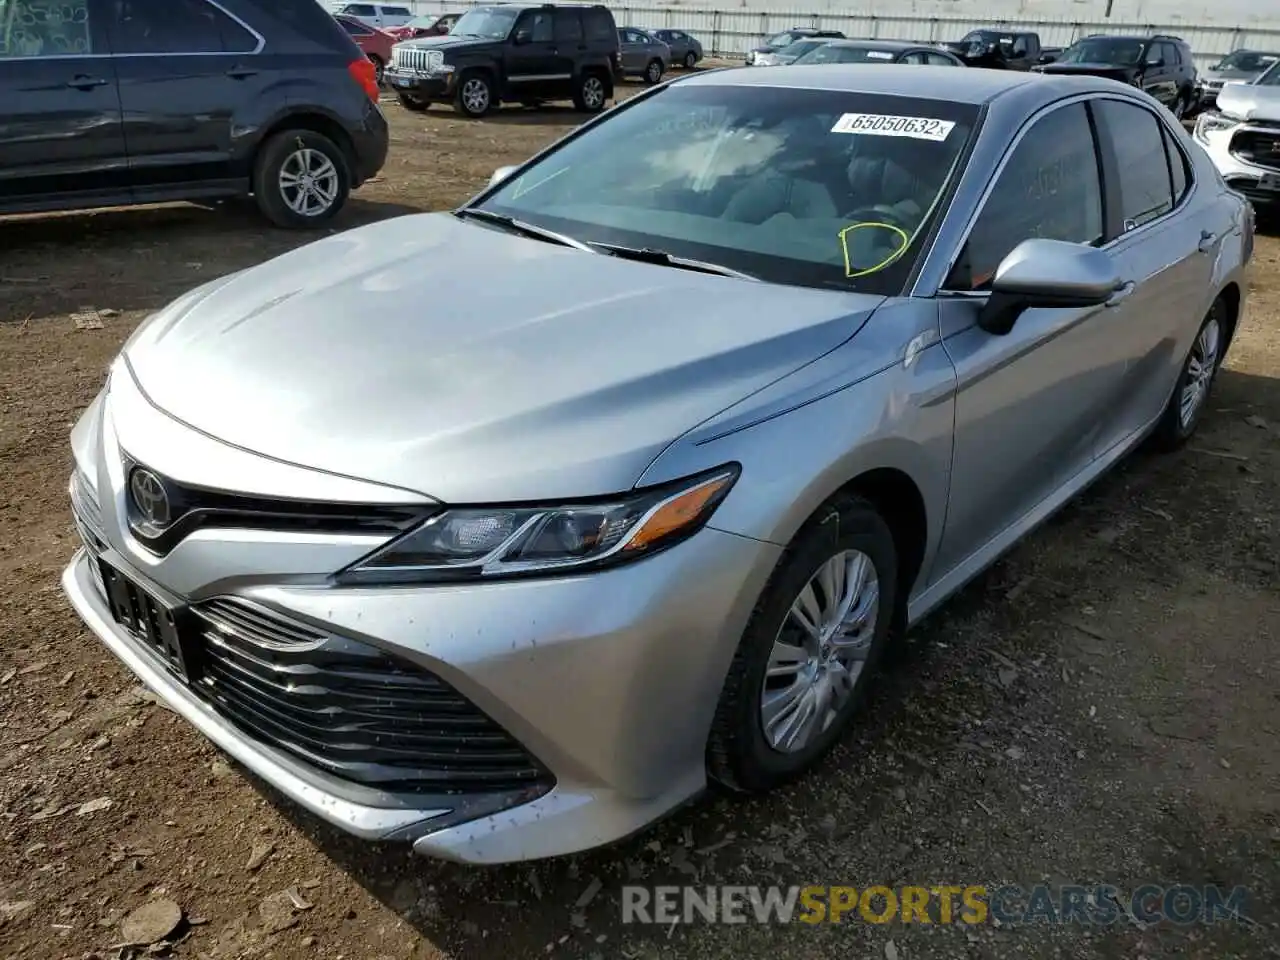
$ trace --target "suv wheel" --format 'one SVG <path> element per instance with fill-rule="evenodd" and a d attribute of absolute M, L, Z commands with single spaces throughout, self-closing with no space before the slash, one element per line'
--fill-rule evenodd
<path fill-rule="evenodd" d="M 463 75 L 458 87 L 454 105 L 457 112 L 472 118 L 481 118 L 489 112 L 493 105 L 493 90 L 491 82 L 485 74 L 476 72 Z"/>
<path fill-rule="evenodd" d="M 662 62 L 657 59 L 653 59 L 648 64 L 644 75 L 646 83 L 651 84 L 656 84 L 660 82 L 664 72 L 664 68 Z"/>
<path fill-rule="evenodd" d="M 261 148 L 255 164 L 252 183 L 255 199 L 260 210 L 274 225 L 294 229 L 316 227 L 330 220 L 345 204 L 350 188 L 350 177 L 347 158 L 333 141 L 313 130 L 293 129 L 276 133 Z"/>
<path fill-rule="evenodd" d="M 579 111 L 591 113 L 599 112 L 604 108 L 608 93 L 605 82 L 598 73 L 590 72 L 581 75 L 577 82 L 574 92 L 573 99 L 574 105 Z"/>

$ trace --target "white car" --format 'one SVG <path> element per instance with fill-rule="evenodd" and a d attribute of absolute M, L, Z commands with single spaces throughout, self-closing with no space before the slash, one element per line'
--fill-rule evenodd
<path fill-rule="evenodd" d="M 1257 207 L 1280 205 L 1280 71 L 1277 63 L 1252 82 L 1227 82 L 1217 95 L 1216 109 L 1201 114 L 1197 120 L 1194 133 L 1195 138 L 1205 149 L 1229 186 L 1246 197 Z"/>
<path fill-rule="evenodd" d="M 360 21 L 370 26 L 380 29 L 402 26 L 412 20 L 415 15 L 407 5 L 394 5 L 371 3 L 346 3 L 340 2 L 329 5 L 330 12 L 336 15 L 340 14 Z"/>

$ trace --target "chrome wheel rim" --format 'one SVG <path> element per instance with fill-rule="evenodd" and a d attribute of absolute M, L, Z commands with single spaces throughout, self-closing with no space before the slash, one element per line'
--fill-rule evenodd
<path fill-rule="evenodd" d="M 879 586 L 874 564 L 865 553 L 847 549 L 825 561 L 813 574 L 794 599 L 774 641 L 767 665 L 760 698 L 760 719 L 767 744 L 782 753 L 799 752 L 830 727 L 852 696 L 854 687 L 865 666 L 875 632 L 879 606 Z"/>
<path fill-rule="evenodd" d="M 468 112 L 476 114 L 484 113 L 488 108 L 490 100 L 490 94 L 487 84 L 479 78 L 472 78 L 464 82 L 461 92 L 462 100 Z"/>
<path fill-rule="evenodd" d="M 339 174 L 335 165 L 326 154 L 319 150 L 304 147 L 296 150 L 287 156 L 281 166 L 278 179 L 280 192 L 288 208 L 300 216 L 311 217 L 323 214 L 332 207 L 337 197 L 339 188 Z"/>
<path fill-rule="evenodd" d="M 595 108 L 603 104 L 605 97 L 604 85 L 597 77 L 589 77 L 583 81 L 582 96 L 584 104 L 591 108 Z"/>
<path fill-rule="evenodd" d="M 1180 421 L 1183 428 L 1188 428 L 1199 415 L 1209 391 L 1217 367 L 1220 349 L 1221 329 L 1219 322 L 1215 318 L 1206 324 L 1197 338 L 1187 362 L 1186 373 L 1180 399 Z"/>
<path fill-rule="evenodd" d="M 660 80 L 662 73 L 662 69 L 660 63 L 655 62 L 650 64 L 648 72 L 649 74 L 649 80 L 654 83 L 658 82 Z"/>

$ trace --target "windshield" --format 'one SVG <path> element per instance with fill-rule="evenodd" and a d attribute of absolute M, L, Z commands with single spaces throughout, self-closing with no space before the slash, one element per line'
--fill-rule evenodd
<path fill-rule="evenodd" d="M 408 27 L 425 29 L 431 27 L 440 19 L 439 15 L 420 15 L 408 21 L 404 26 Z"/>
<path fill-rule="evenodd" d="M 804 39 L 791 44 L 779 51 L 778 56 L 796 59 L 802 57 L 806 54 L 820 47 L 825 45 L 827 41 L 812 39 Z"/>
<path fill-rule="evenodd" d="M 1253 84 L 1267 86 L 1273 85 L 1280 86 L 1280 60 L 1270 66 L 1259 76 L 1253 82 Z"/>
<path fill-rule="evenodd" d="M 747 86 L 672 86 L 618 111 L 497 188 L 479 207 L 584 242 L 646 248 L 715 264 L 773 282 L 887 294 L 900 292 L 920 252 L 921 240 L 976 123 L 977 107 L 943 101 L 845 92 Z"/>
<path fill-rule="evenodd" d="M 497 40 L 506 38 L 509 34 L 519 11 L 501 7 L 477 7 L 466 12 L 459 18 L 450 32 L 453 35 L 470 36 Z"/>
<path fill-rule="evenodd" d="M 1248 73 L 1260 73 L 1278 60 L 1277 54 L 1252 51 L 1239 50 L 1228 55 L 1211 69 L 1218 71 L 1238 71 Z"/>
<path fill-rule="evenodd" d="M 1144 47 L 1144 40 L 1137 38 L 1092 38 L 1080 41 L 1067 49 L 1058 60 L 1064 63 L 1099 63 L 1121 65 L 1137 65 L 1141 59 Z"/>
<path fill-rule="evenodd" d="M 792 43 L 801 36 L 793 31 L 786 31 L 776 34 L 765 41 L 765 46 L 779 49 Z"/>
<path fill-rule="evenodd" d="M 895 52 L 865 47 L 857 47 L 828 44 L 816 48 L 795 62 L 799 64 L 836 63 L 880 62 L 892 62 L 896 57 Z"/>

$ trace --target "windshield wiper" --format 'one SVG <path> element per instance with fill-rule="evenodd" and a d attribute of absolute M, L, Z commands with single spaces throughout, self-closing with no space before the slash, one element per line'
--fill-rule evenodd
<path fill-rule="evenodd" d="M 624 259 L 746 280 L 758 281 L 760 278 L 716 263 L 681 257 L 659 249 L 649 248 L 635 248 L 600 242 L 590 242 L 589 246 L 605 252 L 610 255 Z"/>
<path fill-rule="evenodd" d="M 505 228 L 512 232 L 543 241 L 570 247 L 591 253 L 595 252 L 590 246 L 571 237 L 524 222 L 508 216 L 477 208 L 462 208 L 453 212 L 457 218 L 474 218 L 481 221 Z"/>

